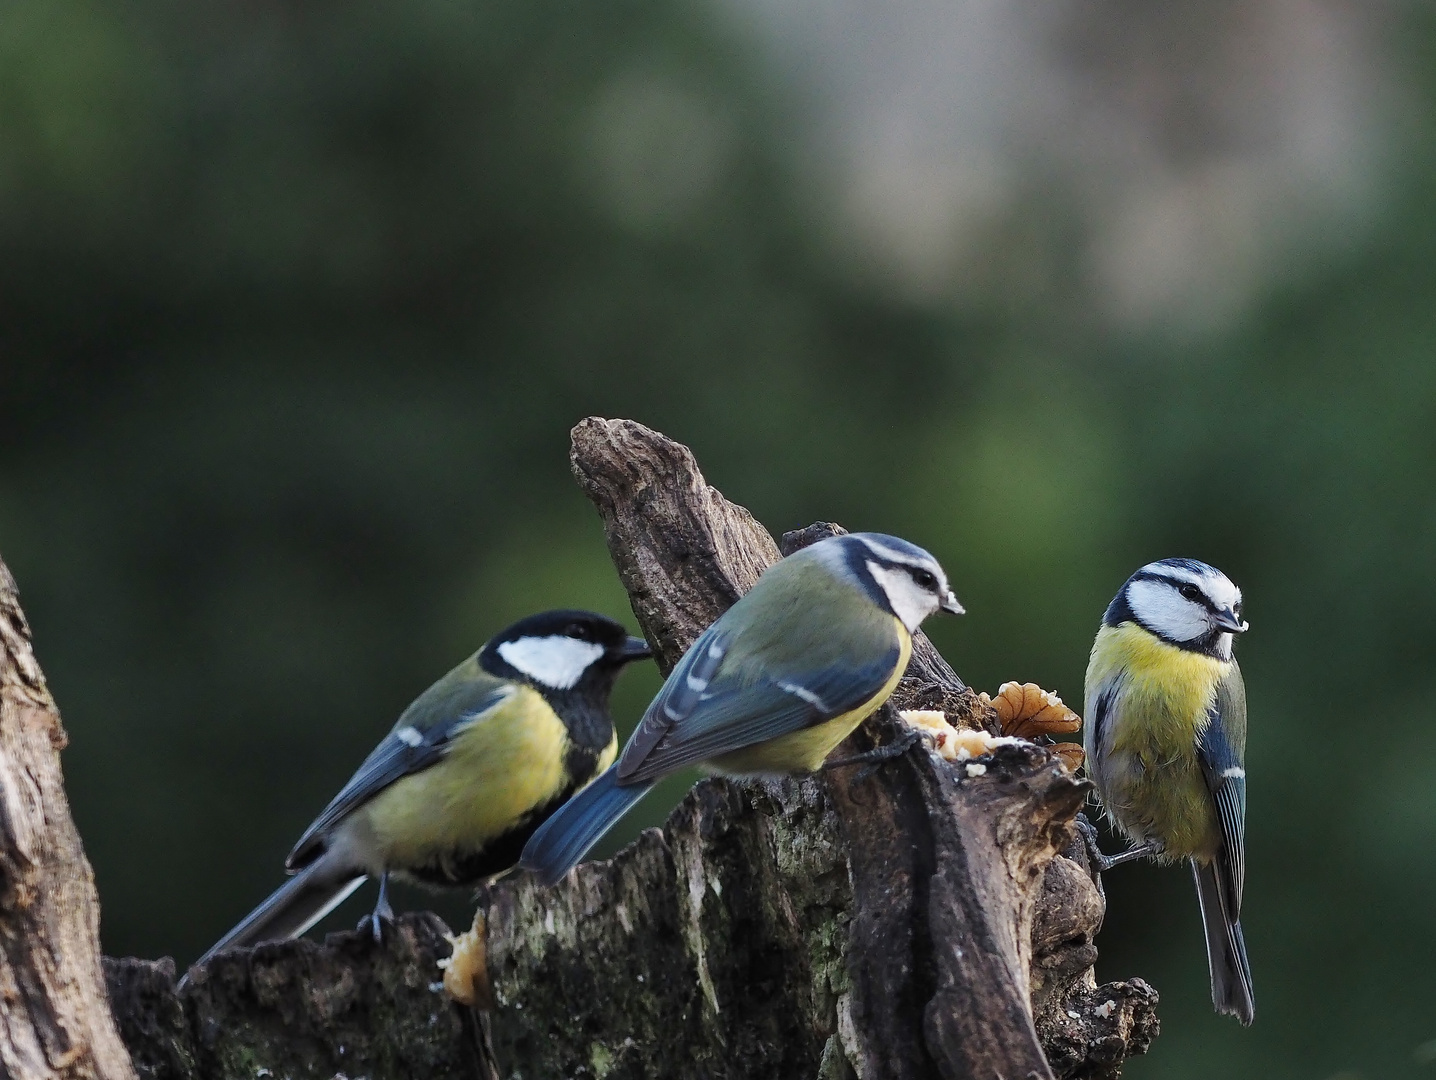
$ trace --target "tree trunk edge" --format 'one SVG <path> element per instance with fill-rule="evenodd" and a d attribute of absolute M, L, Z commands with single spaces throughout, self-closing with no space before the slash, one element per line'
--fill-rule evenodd
<path fill-rule="evenodd" d="M 65 1077 L 75 1080 L 131 1080 L 136 1076 L 108 1005 L 101 968 L 98 901 L 93 874 L 66 800 L 60 754 L 68 741 L 59 714 L 34 653 L 30 628 L 19 602 L 18 589 L 9 567 L 0 559 L 0 996 L 5 1002 L 4 1023 L 0 1025 L 0 1073 L 13 1080 Z"/>

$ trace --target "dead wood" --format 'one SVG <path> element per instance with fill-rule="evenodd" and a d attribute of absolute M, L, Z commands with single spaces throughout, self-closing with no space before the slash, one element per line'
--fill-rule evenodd
<path fill-rule="evenodd" d="M 135 1076 L 107 1006 L 100 966 L 99 909 L 92 873 L 65 798 L 59 754 L 67 743 L 60 717 L 33 652 L 30 631 L 9 569 L 0 561 L 0 1076 L 15 1080 L 63 1077 L 122 1080 Z"/>
<path fill-rule="evenodd" d="M 406 940 L 377 948 L 360 935 L 271 945 L 217 957 L 176 1000 L 168 968 L 129 961 L 112 968 L 111 987 L 127 1038 L 148 1077 L 367 1076 L 882 1078 L 1115 1077 L 1126 1056 L 1144 1052 L 1157 1029 L 1154 991 L 1140 980 L 1097 986 L 1092 970 L 1103 905 L 1072 823 L 1088 788 L 1043 747 L 1025 744 L 973 762 L 949 763 L 919 746 L 879 766 L 757 782 L 702 780 L 667 820 L 608 862 L 584 864 L 554 889 L 541 889 L 523 874 L 499 882 L 485 893 L 487 967 L 494 1004 L 483 1039 L 471 1012 L 438 996 L 435 958 L 446 950 L 432 922 L 406 919 Z M 603 518 L 609 549 L 640 623 L 666 672 L 703 629 L 752 585 L 781 549 L 748 512 L 708 486 L 688 449 L 632 421 L 589 419 L 573 431 L 574 475 Z M 898 737 L 897 708 L 942 708 L 956 726 L 994 728 L 995 718 L 923 637 L 895 697 L 838 752 L 847 754 Z M 788 552 L 836 530 L 822 523 L 783 537 Z M 434 1045 L 413 1034 L 420 1019 Z"/>

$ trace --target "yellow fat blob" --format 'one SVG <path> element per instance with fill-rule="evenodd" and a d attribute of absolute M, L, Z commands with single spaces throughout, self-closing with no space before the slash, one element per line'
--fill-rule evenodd
<path fill-rule="evenodd" d="M 1088 687 L 1117 684 L 1123 689 L 1107 718 L 1109 755 L 1102 795 L 1104 807 L 1134 839 L 1155 838 L 1163 843 L 1166 856 L 1211 859 L 1220 845 L 1220 830 L 1196 748 L 1207 726 L 1218 684 L 1230 673 L 1233 664 L 1168 644 L 1132 622 L 1115 627 L 1102 627 L 1094 647 L 1087 677 Z"/>
<path fill-rule="evenodd" d="M 422 863 L 434 852 L 478 848 L 512 828 L 520 818 L 555 796 L 568 781 L 563 759 L 569 742 L 566 728 L 539 693 L 526 686 L 518 686 L 507 701 L 482 715 L 457 737 L 445 759 L 427 770 L 401 779 L 374 799 L 367 811 L 377 845 L 389 863 L 400 865 Z M 605 751 L 605 761 L 612 761 L 615 743 Z"/>
<path fill-rule="evenodd" d="M 892 675 L 877 693 L 856 708 L 823 723 L 784 735 L 757 745 L 729 753 L 710 762 L 721 772 L 738 775 L 769 773 L 798 773 L 816 771 L 836 747 L 867 717 L 887 700 L 906 671 L 911 653 L 911 637 L 902 622 L 894 617 L 901 651 Z"/>

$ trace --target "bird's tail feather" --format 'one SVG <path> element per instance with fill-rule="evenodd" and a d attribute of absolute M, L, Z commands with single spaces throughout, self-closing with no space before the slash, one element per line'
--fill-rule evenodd
<path fill-rule="evenodd" d="M 332 867 L 326 867 L 321 859 L 288 880 L 207 951 L 193 966 L 204 965 L 218 952 L 268 941 L 289 939 L 301 935 L 337 906 L 366 880 L 367 875 L 347 873 L 336 875 Z"/>
<path fill-rule="evenodd" d="M 556 811 L 533 835 L 526 844 L 519 865 L 534 872 L 544 885 L 551 885 L 561 879 L 612 826 L 651 789 L 652 783 L 618 784 L 616 767 L 611 767 Z"/>
<path fill-rule="evenodd" d="M 1254 1001 L 1253 982 L 1240 922 L 1228 912 L 1227 892 L 1217 863 L 1201 864 L 1193 861 L 1192 866 L 1202 913 L 1208 954 L 1213 1006 L 1218 1013 L 1234 1015 L 1244 1025 L 1250 1025 L 1254 1017 Z"/>

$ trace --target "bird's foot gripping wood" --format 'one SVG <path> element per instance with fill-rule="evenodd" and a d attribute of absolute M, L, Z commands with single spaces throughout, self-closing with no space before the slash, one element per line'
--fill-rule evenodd
<path fill-rule="evenodd" d="M 1098 866 L 1099 872 L 1105 872 L 1125 863 L 1144 858 L 1153 858 L 1161 855 L 1163 850 L 1162 846 L 1154 842 L 1147 842 L 1130 848 L 1112 856 L 1101 856 Z"/>
<path fill-rule="evenodd" d="M 1085 815 L 1079 815 L 1076 823 L 1094 868 L 1095 873 L 1099 874 L 1126 863 L 1144 858 L 1155 858 L 1163 854 L 1163 847 L 1158 841 L 1150 840 L 1132 846 L 1122 852 L 1109 856 L 1101 851 L 1095 827 Z"/>
<path fill-rule="evenodd" d="M 358 931 L 370 933 L 376 944 L 382 944 L 385 934 L 391 931 L 395 921 L 395 913 L 388 896 L 389 874 L 384 872 L 379 879 L 379 890 L 374 909 L 359 921 Z"/>
<path fill-rule="evenodd" d="M 821 766 L 824 772 L 856 765 L 868 766 L 857 774 L 856 779 L 860 782 L 868 777 L 873 769 L 884 762 L 889 761 L 902 755 L 923 740 L 923 733 L 910 727 L 898 733 L 893 741 L 873 748 L 864 752 L 828 760 Z"/>

